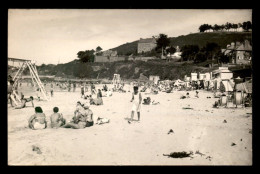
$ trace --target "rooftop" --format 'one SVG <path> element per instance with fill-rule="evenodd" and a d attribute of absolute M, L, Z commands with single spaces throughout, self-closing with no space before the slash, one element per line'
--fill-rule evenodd
<path fill-rule="evenodd" d="M 155 38 L 151 38 L 143 39 L 141 38 L 138 43 L 156 43 L 156 39 Z"/>

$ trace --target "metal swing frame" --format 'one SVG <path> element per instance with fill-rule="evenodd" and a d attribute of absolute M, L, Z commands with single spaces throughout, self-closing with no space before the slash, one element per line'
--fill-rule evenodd
<path fill-rule="evenodd" d="M 36 67 L 35 63 L 31 63 L 33 62 L 30 60 L 22 59 L 12 58 L 8 58 L 8 61 L 17 62 L 22 63 L 22 64 L 19 69 L 15 75 L 13 79 L 14 82 L 13 89 L 14 92 L 13 93 L 20 102 L 21 102 L 19 98 L 17 93 L 15 92 L 15 88 L 18 83 L 19 79 L 21 79 L 22 74 L 26 67 L 30 68 L 29 69 L 33 84 L 37 84 L 40 89 L 41 89 L 41 93 L 42 93 L 45 100 L 49 101 L 48 97 L 47 99 L 46 91 L 43 84 L 42 83 L 39 77 Z M 17 104 L 17 103 L 11 95 L 12 100 L 15 102 L 16 106 Z"/>

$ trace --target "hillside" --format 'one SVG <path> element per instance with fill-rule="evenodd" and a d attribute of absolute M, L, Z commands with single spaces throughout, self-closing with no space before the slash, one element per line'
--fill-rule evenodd
<path fill-rule="evenodd" d="M 137 49 L 138 41 L 134 41 L 134 42 L 124 44 L 119 46 L 115 48 L 113 48 L 110 50 L 117 51 L 118 55 L 129 55 L 137 52 Z"/>
<path fill-rule="evenodd" d="M 72 78 L 79 77 L 77 78 L 97 79 L 97 77 L 100 79 L 112 79 L 114 74 L 116 73 L 120 74 L 122 79 L 139 79 L 141 75 L 145 75 L 148 79 L 149 75 L 159 75 L 163 79 L 172 79 L 170 80 L 179 79 L 183 79 L 184 75 L 189 74 L 192 72 L 201 72 L 208 71 L 209 68 L 194 65 L 192 62 L 188 63 L 189 62 L 167 62 L 160 60 L 156 61 L 150 61 L 146 62 L 140 61 L 119 62 L 107 63 L 87 63 L 83 64 L 75 61 L 70 62 L 66 64 L 60 64 L 55 67 L 50 67 L 47 65 L 43 67 L 41 66 L 37 67 L 38 71 L 40 75 L 53 75 L 61 77 Z"/>
<path fill-rule="evenodd" d="M 216 43 L 222 47 L 223 48 L 224 48 L 229 44 L 232 42 L 236 42 L 237 41 L 241 42 L 245 40 L 246 39 L 250 41 L 252 41 L 252 33 L 250 32 L 213 32 L 211 33 L 197 33 L 191 34 L 184 36 L 180 36 L 175 38 L 171 38 L 171 45 L 177 46 L 177 45 L 181 47 L 184 45 L 197 45 L 200 47 L 201 47 L 205 46 L 207 42 L 212 42 Z"/>
<path fill-rule="evenodd" d="M 225 48 L 227 44 L 230 44 L 231 42 L 240 41 L 240 42 L 245 40 L 246 39 L 250 41 L 252 41 L 252 33 L 250 32 L 214 32 L 210 33 L 197 33 L 189 34 L 184 36 L 180 36 L 171 38 L 171 45 L 175 46 L 179 46 L 181 47 L 185 45 L 197 45 L 201 47 L 205 46 L 207 42 L 214 42 L 221 46 L 223 48 Z M 134 42 L 124 44 L 114 48 L 111 49 L 115 51 L 117 51 L 119 55 L 129 55 L 136 52 L 137 48 L 138 41 L 134 41 Z"/>

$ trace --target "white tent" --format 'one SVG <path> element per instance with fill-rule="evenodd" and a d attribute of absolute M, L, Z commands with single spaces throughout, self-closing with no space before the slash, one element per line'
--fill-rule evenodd
<path fill-rule="evenodd" d="M 230 82 L 231 81 L 226 80 L 225 81 L 221 81 L 220 86 L 220 90 L 221 88 L 222 92 L 229 92 L 233 91 L 233 88 Z"/>

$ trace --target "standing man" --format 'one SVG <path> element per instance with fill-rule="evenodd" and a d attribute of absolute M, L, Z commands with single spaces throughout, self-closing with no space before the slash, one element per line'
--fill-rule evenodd
<path fill-rule="evenodd" d="M 81 99 L 83 95 L 84 98 L 84 87 L 82 82 L 81 85 Z"/>
<path fill-rule="evenodd" d="M 75 92 L 76 86 L 76 82 L 74 82 L 73 85 L 73 92 Z"/>
<path fill-rule="evenodd" d="M 68 92 L 70 92 L 71 88 L 71 82 L 69 82 L 68 87 Z"/>
<path fill-rule="evenodd" d="M 51 91 L 51 97 L 53 97 L 53 83 L 51 83 L 51 88 L 50 93 Z"/>
<path fill-rule="evenodd" d="M 142 98 L 141 94 L 138 90 L 138 86 L 134 86 L 134 91 L 132 95 L 132 98 L 130 102 L 133 102 L 131 114 L 131 121 L 128 121 L 128 123 L 131 123 L 133 121 L 134 113 L 137 112 L 138 120 L 139 122 L 140 120 L 140 113 Z"/>
<path fill-rule="evenodd" d="M 96 94 L 95 86 L 92 82 L 91 85 L 91 95 Z"/>

